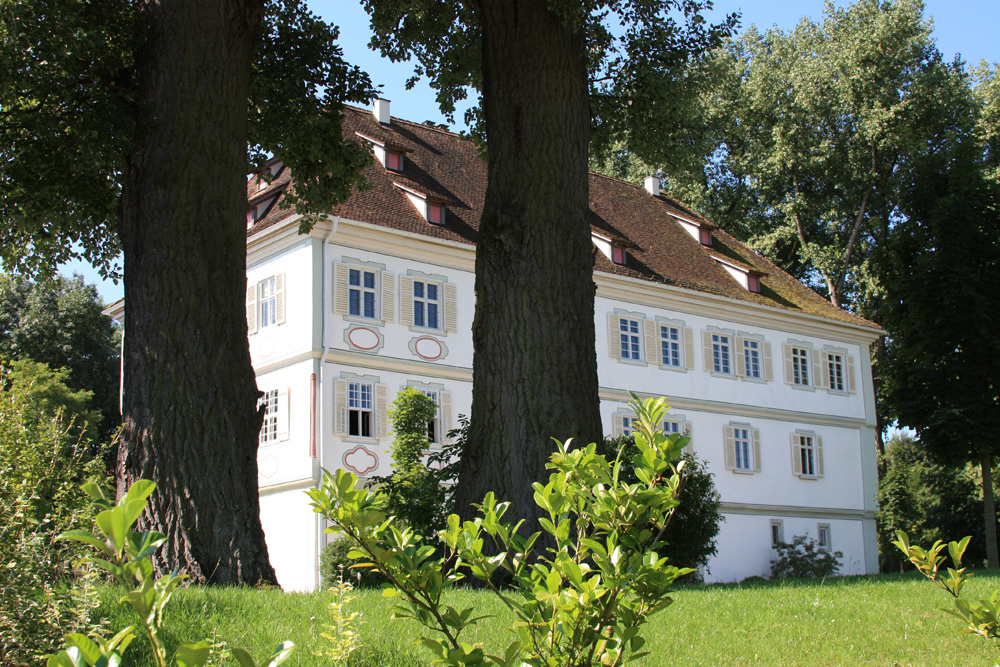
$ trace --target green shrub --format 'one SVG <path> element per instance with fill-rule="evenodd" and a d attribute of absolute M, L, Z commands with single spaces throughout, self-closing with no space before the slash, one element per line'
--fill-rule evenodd
<path fill-rule="evenodd" d="M 714 476 L 706 468 L 704 462 L 691 454 L 683 454 L 684 475 L 679 494 L 679 504 L 663 538 L 666 546 L 656 549 L 660 555 L 668 557 L 672 564 L 679 567 L 696 569 L 706 567 L 709 559 L 717 553 L 716 539 L 721 524 L 725 519 L 720 510 L 720 496 L 714 484 Z M 637 482 L 631 459 L 639 452 L 631 435 L 605 439 L 605 450 L 609 457 L 615 457 L 619 451 L 623 451 L 622 480 L 629 483 Z M 694 572 L 684 578 L 689 581 L 698 577 L 699 572 Z"/>
<path fill-rule="evenodd" d="M 84 551 L 80 546 L 53 541 L 57 533 L 91 525 L 91 501 L 79 488 L 83 480 L 100 480 L 103 476 L 103 464 L 88 455 L 89 442 L 77 439 L 82 430 L 76 426 L 75 416 L 55 399 L 51 403 L 41 399 L 72 394 L 53 373 L 25 373 L 0 366 L 0 665 L 37 665 L 41 657 L 58 646 L 64 633 L 95 630 L 90 614 L 97 604 L 89 582 L 95 576 L 89 568 L 76 566 Z M 37 377 L 43 376 L 43 388 L 36 384 Z M 43 365 L 35 365 L 32 371 L 40 371 Z"/>
<path fill-rule="evenodd" d="M 337 536 L 332 539 L 322 551 L 320 559 L 320 571 L 323 590 L 336 586 L 339 582 L 342 574 L 344 581 L 349 581 L 355 588 L 368 588 L 377 587 L 386 582 L 385 578 L 375 570 L 365 567 L 352 568 L 352 566 L 364 563 L 364 559 L 349 557 L 349 553 L 354 549 L 353 544 L 347 539 L 341 536 Z"/>
<path fill-rule="evenodd" d="M 776 547 L 779 556 L 771 562 L 771 578 L 815 578 L 831 576 L 836 574 L 840 566 L 840 560 L 843 555 L 840 551 L 833 552 L 819 547 L 815 540 L 803 535 L 794 536 L 790 543 L 779 542 Z"/>

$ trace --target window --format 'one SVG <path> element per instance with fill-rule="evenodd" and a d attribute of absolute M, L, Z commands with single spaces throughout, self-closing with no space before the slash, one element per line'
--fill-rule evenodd
<path fill-rule="evenodd" d="M 393 171 L 400 172 L 403 170 L 403 159 L 401 154 L 396 152 L 387 150 L 385 156 L 386 163 L 385 164 L 386 168 Z"/>
<path fill-rule="evenodd" d="M 624 416 L 622 418 L 622 435 L 627 436 L 632 436 L 634 430 L 633 426 L 638 420 L 636 417 Z"/>
<path fill-rule="evenodd" d="M 755 379 L 763 379 L 761 359 L 761 343 L 756 340 L 743 339 L 743 353 L 744 359 L 745 377 Z"/>
<path fill-rule="evenodd" d="M 349 271 L 349 304 L 348 311 L 350 315 L 372 319 L 375 319 L 376 287 L 376 275 L 374 271 L 352 267 Z"/>
<path fill-rule="evenodd" d="M 265 391 L 258 403 L 258 409 L 264 406 L 264 414 L 263 423 L 259 435 L 259 444 L 262 445 L 270 444 L 278 441 L 278 390 Z"/>
<path fill-rule="evenodd" d="M 711 337 L 712 355 L 712 366 L 713 372 L 721 374 L 731 374 L 731 345 L 729 336 L 724 334 L 712 333 Z"/>
<path fill-rule="evenodd" d="M 660 326 L 661 352 L 661 362 L 663 365 L 678 368 L 682 367 L 681 354 L 681 332 L 678 327 L 662 325 Z"/>
<path fill-rule="evenodd" d="M 437 225 L 445 225 L 445 218 L 444 207 L 440 205 L 428 203 L 428 222 Z"/>
<path fill-rule="evenodd" d="M 708 247 L 712 246 L 712 235 L 710 230 L 703 228 L 699 228 L 699 242 L 703 245 Z"/>
<path fill-rule="evenodd" d="M 747 287 L 748 291 L 755 293 L 760 293 L 761 291 L 760 280 L 758 276 L 748 275 L 747 282 Z"/>
<path fill-rule="evenodd" d="M 275 278 L 273 276 L 258 282 L 258 293 L 259 325 L 261 328 L 269 326 L 276 323 L 276 283 Z"/>
<path fill-rule="evenodd" d="M 633 319 L 622 317 L 619 321 L 620 353 L 622 359 L 635 360 L 641 360 L 639 329 L 639 321 Z"/>
<path fill-rule="evenodd" d="M 777 548 L 779 544 L 784 543 L 783 532 L 783 522 L 780 520 L 771 520 L 770 525 L 770 536 L 772 548 Z"/>
<path fill-rule="evenodd" d="M 725 467 L 729 470 L 741 473 L 751 473 L 760 471 L 760 440 L 759 431 L 748 424 L 738 423 L 731 423 L 725 427 Z"/>
<path fill-rule="evenodd" d="M 413 284 L 413 322 L 414 326 L 432 329 L 439 329 L 439 312 L 440 308 L 439 293 L 439 285 L 435 283 L 415 280 Z"/>
<path fill-rule="evenodd" d="M 801 478 L 815 479 L 823 476 L 822 439 L 814 433 L 808 432 L 794 432 L 791 439 L 792 469 L 793 473 Z"/>
<path fill-rule="evenodd" d="M 624 248 L 620 246 L 612 245 L 611 250 L 611 258 L 613 262 L 618 265 L 626 265 L 626 252 Z"/>
<path fill-rule="evenodd" d="M 374 410 L 373 399 L 373 388 L 371 384 L 360 382 L 348 382 L 348 424 L 347 435 L 361 437 L 373 437 L 373 414 Z"/>
<path fill-rule="evenodd" d="M 827 550 L 831 550 L 831 532 L 829 524 L 819 524 L 817 528 L 817 545 L 820 549 Z"/>
<path fill-rule="evenodd" d="M 428 422 L 427 427 L 428 438 L 431 443 L 441 443 L 439 431 L 441 411 L 441 404 L 438 392 L 433 390 L 420 390 L 422 393 L 433 401 L 437 409 L 434 418 Z"/>
<path fill-rule="evenodd" d="M 828 386 L 831 391 L 844 392 L 846 389 L 845 378 L 844 355 L 837 353 L 829 352 L 827 354 Z"/>
<path fill-rule="evenodd" d="M 668 435 L 673 434 L 684 434 L 683 422 L 676 420 L 664 420 L 662 427 L 663 429 Z"/>
<path fill-rule="evenodd" d="M 810 362 L 810 350 L 806 348 L 791 347 L 792 374 L 792 384 L 802 386 L 810 386 L 809 364 Z"/>
<path fill-rule="evenodd" d="M 279 325 L 285 323 L 285 308 L 284 304 L 285 274 L 277 274 L 255 282 L 248 279 L 246 302 L 246 314 L 249 334 L 254 334 L 261 328 L 276 324 Z"/>

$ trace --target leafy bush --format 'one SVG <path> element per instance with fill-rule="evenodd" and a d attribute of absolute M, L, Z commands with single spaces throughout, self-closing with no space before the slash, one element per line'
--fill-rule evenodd
<path fill-rule="evenodd" d="M 663 538 L 666 546 L 656 549 L 660 555 L 668 557 L 674 566 L 694 569 L 706 566 L 709 559 L 717 553 L 716 539 L 721 523 L 725 519 L 720 510 L 720 496 L 714 484 L 714 476 L 706 468 L 704 463 L 692 454 L 683 454 L 684 474 L 679 493 L 679 504 Z M 623 451 L 622 480 L 629 483 L 638 482 L 631 460 L 639 451 L 631 435 L 605 439 L 605 450 L 609 457 L 616 457 L 619 451 Z M 699 574 L 695 571 L 685 578 L 695 578 Z"/>
<path fill-rule="evenodd" d="M 543 513 L 539 523 L 555 544 L 543 553 L 533 551 L 541 532 L 525 538 L 515 525 L 501 521 L 510 503 L 497 502 L 492 493 L 485 497 L 476 520 L 463 523 L 453 513 L 439 537 L 447 552 L 442 555 L 417 532 L 379 511 L 380 500 L 367 489 L 357 489 L 357 476 L 345 471 L 325 472 L 320 487 L 308 490 L 314 509 L 332 522 L 328 532 L 344 534 L 356 544 L 351 557 L 364 557 L 390 581 L 383 595 L 402 597 L 396 615 L 415 619 L 435 634 L 423 637 L 421 643 L 436 655 L 435 665 L 491 664 L 503 666 L 556 667 L 623 664 L 642 655 L 644 641 L 640 631 L 651 615 L 673 603 L 668 594 L 673 581 L 691 570 L 674 567 L 655 552 L 676 509 L 684 462 L 675 463 L 689 438 L 656 430 L 667 410 L 664 399 L 637 401 L 631 405 L 639 419 L 636 440 L 639 452 L 632 460 L 637 483 L 621 481 L 622 456 L 611 461 L 596 452 L 596 443 L 576 450 L 559 441 L 547 467 L 552 471 L 547 484 L 534 483 L 535 499 Z M 498 655 L 486 655 L 484 649 L 461 640 L 461 632 L 477 623 L 473 608 L 459 610 L 442 602 L 443 591 L 469 574 L 485 584 L 519 618 L 513 629 L 516 639 Z M 491 581 L 497 571 L 507 571 L 516 592 L 499 590 Z M 482 551 L 487 538 L 496 544 L 500 553 L 490 556 Z"/>
<path fill-rule="evenodd" d="M 79 488 L 82 480 L 100 480 L 103 476 L 103 464 L 87 455 L 88 443 L 73 436 L 80 433 L 73 414 L 57 401 L 47 402 L 44 398 L 72 395 L 57 375 L 43 374 L 41 397 L 35 380 L 38 375 L 0 367 L 0 665 L 36 665 L 42 655 L 53 650 L 66 632 L 95 630 L 90 614 L 97 604 L 89 584 L 94 575 L 89 568 L 73 569 L 84 551 L 77 545 L 53 542 L 57 533 L 89 525 L 91 501 Z M 40 364 L 32 369 L 42 371 Z"/>
<path fill-rule="evenodd" d="M 322 585 L 324 589 L 332 588 L 340 582 L 341 577 L 357 588 L 370 588 L 379 586 L 386 582 L 386 578 L 376 571 L 363 567 L 351 567 L 363 563 L 365 559 L 357 558 L 350 558 L 349 554 L 355 548 L 349 539 L 339 536 L 332 539 L 322 551 L 320 559 L 320 570 Z"/>
<path fill-rule="evenodd" d="M 771 561 L 771 578 L 815 578 L 831 576 L 835 575 L 840 566 L 840 560 L 843 556 L 842 552 L 838 551 L 833 552 L 819 547 L 815 540 L 803 535 L 793 537 L 791 543 L 779 542 L 776 548 L 778 555 L 777 559 Z"/>

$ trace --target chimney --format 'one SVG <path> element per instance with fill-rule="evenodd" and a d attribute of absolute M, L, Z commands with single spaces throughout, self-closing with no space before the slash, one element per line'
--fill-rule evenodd
<path fill-rule="evenodd" d="M 390 100 L 379 98 L 374 101 L 373 113 L 377 121 L 382 124 L 390 124 Z"/>
<path fill-rule="evenodd" d="M 657 177 L 652 175 L 646 177 L 644 182 L 646 191 L 654 197 L 659 196 L 660 188 L 660 179 Z"/>

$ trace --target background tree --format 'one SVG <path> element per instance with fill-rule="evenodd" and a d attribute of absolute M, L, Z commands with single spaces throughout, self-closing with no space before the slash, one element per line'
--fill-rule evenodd
<path fill-rule="evenodd" d="M 576 2 L 568 0 L 390 0 L 365 0 L 375 34 L 372 44 L 393 60 L 416 57 L 418 75 L 427 75 L 444 112 L 453 112 L 455 101 L 466 97 L 468 85 L 481 93 L 481 105 L 470 113 L 487 144 L 488 180 L 476 252 L 476 312 L 473 326 L 474 384 L 469 439 L 456 492 L 456 508 L 465 515 L 490 489 L 514 504 L 507 518 L 536 521 L 530 482 L 543 478 L 553 436 L 597 443 L 601 438 L 594 325 L 593 243 L 590 237 L 587 163 L 592 124 L 598 139 L 617 130 L 620 122 L 653 124 L 672 108 L 662 103 L 670 91 L 648 86 L 661 74 L 728 31 L 735 20 L 729 19 L 722 29 L 710 29 L 699 14 L 705 4 L 697 0 L 624 0 Z M 604 23 L 609 11 L 623 23 L 620 39 Z"/>
<path fill-rule="evenodd" d="M 905 217 L 893 227 L 892 254 L 881 275 L 886 293 L 885 326 L 889 332 L 886 401 L 900 423 L 915 428 L 923 445 L 940 461 L 954 463 L 973 462 L 980 466 L 982 478 L 985 545 L 989 567 L 999 567 L 992 468 L 993 459 L 1000 451 L 1000 386 L 995 377 L 1000 365 L 1000 342 L 994 322 L 1000 303 L 997 277 L 1000 273 L 1000 190 L 990 176 L 984 147 L 976 130 L 976 106 L 972 99 L 950 113 L 950 130 L 934 137 L 907 165 L 905 199 L 902 207 Z"/>
<path fill-rule="evenodd" d="M 99 412 L 96 416 L 88 416 L 87 420 L 93 429 L 89 435 L 92 440 L 106 442 L 119 426 L 120 347 L 119 336 L 112 321 L 101 313 L 104 306 L 94 286 L 86 284 L 81 277 L 68 278 L 56 276 L 37 282 L 0 273 L 0 360 L 32 360 L 43 363 L 54 369 L 65 369 L 58 379 L 74 392 L 87 391 L 93 394 L 87 403 Z"/>
<path fill-rule="evenodd" d="M 158 481 L 141 528 L 156 528 L 171 538 L 154 560 L 161 571 L 183 568 L 197 581 L 254 583 L 274 580 L 259 520 L 256 454 L 261 415 L 246 334 L 245 220 L 249 141 L 256 164 L 268 150 L 294 170 L 300 183 L 295 201 L 304 214 L 326 209 L 346 196 L 366 155 L 358 145 L 343 145 L 339 113 L 343 99 L 366 100 L 372 92 L 367 78 L 341 61 L 335 30 L 309 14 L 297 0 L 215 0 L 208 2 L 17 0 L 0 4 L 0 179 L 6 184 L 0 196 L 0 258 L 8 269 L 42 271 L 80 254 L 107 272 L 120 248 L 124 255 L 125 320 L 123 433 L 116 473 L 120 492 L 141 476 Z"/>

